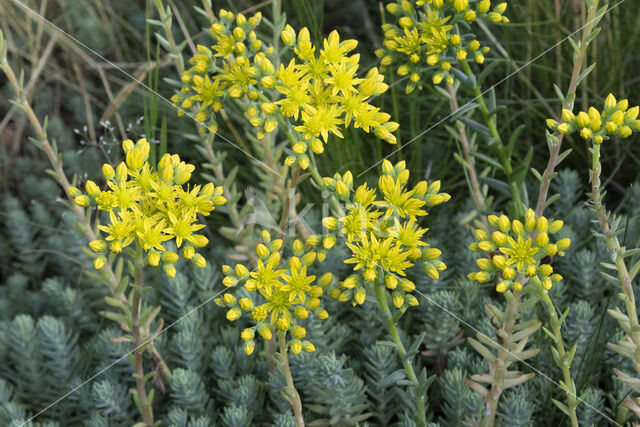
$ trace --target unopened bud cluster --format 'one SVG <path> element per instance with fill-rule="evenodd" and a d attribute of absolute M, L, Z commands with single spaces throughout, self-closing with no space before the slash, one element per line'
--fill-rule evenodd
<path fill-rule="evenodd" d="M 429 73 L 434 84 L 439 84 L 443 81 L 450 84 L 454 83 L 454 74 L 450 71 L 459 61 L 465 61 L 470 57 L 479 64 L 484 63 L 484 55 L 489 52 L 489 47 L 482 47 L 474 35 L 468 32 L 469 24 L 477 20 L 494 23 L 510 21 L 503 15 L 508 5 L 505 1 L 492 6 L 490 0 L 484 0 L 470 4 L 469 0 L 398 0 L 386 5 L 386 10 L 395 17 L 395 22 L 382 25 L 384 36 L 383 48 L 375 51 L 381 62 L 381 70 L 392 67 L 400 77 L 408 76 L 405 93 L 411 93 L 415 88 L 422 89 L 422 74 Z"/>
<path fill-rule="evenodd" d="M 581 111 L 576 115 L 567 109 L 563 109 L 562 114 L 562 122 L 558 122 L 552 119 L 547 119 L 547 124 L 549 128 L 561 134 L 570 134 L 578 132 L 583 139 L 590 141 L 595 144 L 600 144 L 612 136 L 620 138 L 626 138 L 632 135 L 632 133 L 640 131 L 640 120 L 638 120 L 638 115 L 640 110 L 638 106 L 630 107 L 627 99 L 617 101 L 613 94 L 609 94 L 606 99 L 603 110 L 600 111 L 593 107 L 589 108 L 588 112 Z"/>
<path fill-rule="evenodd" d="M 570 245 L 570 240 L 566 238 L 561 239 L 554 243 L 550 240 L 550 236 L 561 230 L 564 221 L 558 220 L 549 221 L 545 216 L 536 217 L 534 211 L 530 209 L 526 212 L 524 222 L 517 220 L 512 221 L 505 215 L 498 216 L 492 215 L 488 216 L 489 223 L 495 230 L 490 234 L 482 229 L 477 229 L 475 235 L 477 242 L 472 243 L 470 247 L 472 251 L 485 253 L 486 257 L 477 260 L 477 264 L 480 270 L 469 274 L 470 279 L 481 283 L 485 283 L 493 280 L 497 281 L 496 291 L 503 292 L 512 289 L 517 292 L 522 290 L 526 283 L 530 280 L 547 291 L 551 289 L 553 283 L 562 280 L 562 276 L 553 272 L 553 267 L 549 264 L 541 261 L 549 256 L 563 256 L 565 251 Z"/>

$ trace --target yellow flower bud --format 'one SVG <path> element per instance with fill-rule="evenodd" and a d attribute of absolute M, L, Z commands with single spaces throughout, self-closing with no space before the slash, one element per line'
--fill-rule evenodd
<path fill-rule="evenodd" d="M 105 265 L 107 260 L 105 256 L 101 255 L 101 256 L 96 257 L 93 262 L 94 268 L 96 269 L 100 269 Z"/>
<path fill-rule="evenodd" d="M 476 19 L 476 15 L 475 11 L 471 10 L 468 10 L 464 13 L 463 18 L 468 22 L 474 22 Z"/>
<path fill-rule="evenodd" d="M 162 255 L 162 262 L 171 264 L 177 262 L 179 258 L 178 254 L 174 252 L 170 251 L 165 251 Z"/>
<path fill-rule="evenodd" d="M 532 264 L 530 264 L 526 266 L 525 273 L 528 277 L 531 277 L 535 275 L 536 273 L 536 266 Z"/>
<path fill-rule="evenodd" d="M 322 154 L 324 151 L 324 146 L 321 140 L 316 138 L 315 138 L 311 141 L 310 145 L 310 149 L 316 154 Z"/>
<path fill-rule="evenodd" d="M 498 220 L 498 227 L 502 232 L 506 233 L 510 231 L 511 227 L 511 223 L 506 215 L 501 215 Z"/>
<path fill-rule="evenodd" d="M 82 194 L 77 196 L 74 199 L 74 203 L 79 206 L 81 207 L 85 207 L 89 205 L 90 204 L 90 200 L 88 196 Z"/>
<path fill-rule="evenodd" d="M 304 338 L 306 336 L 306 332 L 305 328 L 297 325 L 292 328 L 291 332 L 294 337 L 298 339 Z"/>
<path fill-rule="evenodd" d="M 303 341 L 302 346 L 303 350 L 308 353 L 315 352 L 316 350 L 315 346 L 310 342 L 308 341 Z"/>
<path fill-rule="evenodd" d="M 255 334 L 254 330 L 249 328 L 245 328 L 241 333 L 241 339 L 245 341 L 247 341 L 253 339 Z"/>
<path fill-rule="evenodd" d="M 477 10 L 480 13 L 486 13 L 490 8 L 491 4 L 490 0 L 483 0 L 478 3 Z"/>
<path fill-rule="evenodd" d="M 266 259 L 269 255 L 269 251 L 267 247 L 264 244 L 260 243 L 256 246 L 256 253 L 258 257 L 262 259 Z"/>
<path fill-rule="evenodd" d="M 171 264 L 165 264 L 163 268 L 163 269 L 165 273 L 168 277 L 174 278 L 176 274 L 176 270 L 174 266 Z"/>
<path fill-rule="evenodd" d="M 511 279 L 515 278 L 515 271 L 514 269 L 510 267 L 507 267 L 503 269 L 502 276 L 506 279 Z"/>
<path fill-rule="evenodd" d="M 196 253 L 191 259 L 191 262 L 196 266 L 200 268 L 202 268 L 206 267 L 206 261 L 204 257 L 200 254 Z"/>
<path fill-rule="evenodd" d="M 364 288 L 362 287 L 358 287 L 360 288 L 357 288 L 354 294 L 354 300 L 357 304 L 361 305 L 365 303 L 366 297 L 366 292 Z"/>
<path fill-rule="evenodd" d="M 411 18 L 407 16 L 402 16 L 398 21 L 399 26 L 403 28 L 410 28 L 412 27 L 414 23 L 412 19 Z"/>
<path fill-rule="evenodd" d="M 244 350 L 247 355 L 251 355 L 254 352 L 255 348 L 255 342 L 252 340 L 248 341 L 247 341 L 244 346 Z"/>
<path fill-rule="evenodd" d="M 561 133 L 562 134 L 568 134 L 571 130 L 570 126 L 566 123 L 563 123 L 557 126 L 557 131 Z"/>
<path fill-rule="evenodd" d="M 507 236 L 503 233 L 499 231 L 495 231 L 492 235 L 492 239 L 495 243 L 499 245 L 503 245 L 507 243 Z"/>
<path fill-rule="evenodd" d="M 453 4 L 456 11 L 459 12 L 464 11 L 468 6 L 468 0 L 454 0 Z"/>
<path fill-rule="evenodd" d="M 585 127 L 580 131 L 580 135 L 583 139 L 587 140 L 591 138 L 592 134 L 592 133 L 591 129 Z"/>
<path fill-rule="evenodd" d="M 505 268 L 506 266 L 506 257 L 502 255 L 495 255 L 492 260 L 495 267 L 501 270 Z"/>
<path fill-rule="evenodd" d="M 441 252 L 439 249 L 435 248 L 427 248 L 422 251 L 422 256 L 427 260 L 433 260 L 437 259 L 441 256 Z"/>
<path fill-rule="evenodd" d="M 398 293 L 394 293 L 392 300 L 395 307 L 397 308 L 401 308 L 404 304 L 404 296 Z"/>
<path fill-rule="evenodd" d="M 289 46 L 293 46 L 296 42 L 296 35 L 295 31 L 291 26 L 287 24 L 281 35 L 282 40 L 285 44 Z"/>
<path fill-rule="evenodd" d="M 290 348 L 293 354 L 299 354 L 302 350 L 302 345 L 300 341 L 298 340 L 293 340 L 290 345 Z"/>
<path fill-rule="evenodd" d="M 121 253 L 123 248 L 122 242 L 118 240 L 114 240 L 109 246 L 110 251 L 114 253 Z"/>
<path fill-rule="evenodd" d="M 546 278 L 541 281 L 541 283 L 543 288 L 548 291 L 552 288 L 552 281 L 548 278 Z"/>
<path fill-rule="evenodd" d="M 280 331 L 284 331 L 288 329 L 290 325 L 290 323 L 288 319 L 284 317 L 279 317 L 276 322 L 276 326 Z"/>
<path fill-rule="evenodd" d="M 308 310 L 303 307 L 297 307 L 294 313 L 297 318 L 302 319 L 306 319 L 308 316 Z"/>
<path fill-rule="evenodd" d="M 482 271 L 480 272 L 476 272 L 473 279 L 474 280 L 479 282 L 482 283 L 486 282 L 490 280 L 491 276 L 488 272 Z"/>
<path fill-rule="evenodd" d="M 107 246 L 105 241 L 103 240 L 94 240 L 89 243 L 89 248 L 93 251 L 97 253 L 102 252 L 106 249 Z"/>
<path fill-rule="evenodd" d="M 158 266 L 160 261 L 160 254 L 154 250 L 150 250 L 148 254 L 147 259 L 149 265 L 154 266 Z"/>
<path fill-rule="evenodd" d="M 492 268 L 492 261 L 486 258 L 479 258 L 481 259 L 477 259 L 476 262 L 479 268 L 480 268 L 483 270 L 491 270 Z"/>
<path fill-rule="evenodd" d="M 363 276 L 366 281 L 372 282 L 376 279 L 377 275 L 375 270 L 369 268 L 365 270 Z"/>
<path fill-rule="evenodd" d="M 514 281 L 513 286 L 514 291 L 518 292 L 522 290 L 522 283 L 520 282 L 515 282 Z"/>
<path fill-rule="evenodd" d="M 605 100 L 605 102 L 604 106 L 605 110 L 609 111 L 613 110 L 616 106 L 617 105 L 617 101 L 613 94 L 609 94 Z"/>
<path fill-rule="evenodd" d="M 328 272 L 324 274 L 318 279 L 318 284 L 323 287 L 327 286 L 333 282 L 333 274 L 329 272 Z"/>
<path fill-rule="evenodd" d="M 535 243 L 538 247 L 543 247 L 547 245 L 549 241 L 549 238 L 547 232 L 541 232 L 536 236 Z"/>
<path fill-rule="evenodd" d="M 496 291 L 501 293 L 506 291 L 508 288 L 508 282 L 503 280 L 498 283 L 496 287 Z"/>
<path fill-rule="evenodd" d="M 590 118 L 588 114 L 584 112 L 580 112 L 576 117 L 576 121 L 579 127 L 582 128 L 589 126 L 590 122 Z"/>
<path fill-rule="evenodd" d="M 240 299 L 239 302 L 240 307 L 244 310 L 246 310 L 248 311 L 253 309 L 253 303 L 250 299 L 245 297 Z"/>
<path fill-rule="evenodd" d="M 570 247 L 570 243 L 571 243 L 569 238 L 563 238 L 556 242 L 556 246 L 557 246 L 559 251 L 563 251 Z"/>
<path fill-rule="evenodd" d="M 490 12 L 487 16 L 489 20 L 493 23 L 498 23 L 502 22 L 502 15 L 496 12 Z"/>
<path fill-rule="evenodd" d="M 321 309 L 316 312 L 316 317 L 322 320 L 326 319 L 329 317 L 329 313 L 324 309 Z"/>

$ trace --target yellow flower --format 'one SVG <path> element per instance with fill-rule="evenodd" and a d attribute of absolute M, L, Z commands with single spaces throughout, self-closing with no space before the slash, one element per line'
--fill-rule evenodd
<path fill-rule="evenodd" d="M 183 109 L 191 109 L 198 120 L 214 133 L 217 129 L 216 116 L 229 98 L 242 98 L 246 116 L 255 128 L 258 140 L 280 128 L 289 133 L 293 151 L 285 160 L 288 165 L 298 164 L 305 170 L 311 163 L 310 156 L 324 152 L 320 138 L 326 142 L 330 134 L 342 138 L 343 130 L 352 125 L 367 132 L 371 132 L 390 143 L 397 143 L 393 133 L 398 127 L 397 123 L 388 121 L 391 117 L 369 103 L 370 98 L 386 91 L 388 87 L 376 68 L 369 69 L 364 77 L 360 75 L 359 55 L 351 53 L 357 45 L 356 40 L 340 40 L 339 34 L 333 30 L 319 47 L 311 43 L 309 29 L 303 28 L 297 33 L 289 24 L 280 35 L 284 43 L 292 47 L 294 56 L 275 68 L 278 53 L 271 46 L 256 39 L 256 28 L 260 22 L 259 15 L 243 20 L 227 20 L 228 13 L 222 11 L 210 29 L 216 41 L 211 47 L 198 46 L 198 53 L 189 60 L 191 66 L 182 76 L 183 88 L 171 99 Z"/>
<path fill-rule="evenodd" d="M 422 89 L 423 75 L 430 74 L 434 84 L 439 84 L 444 81 L 451 84 L 455 81 L 451 68 L 466 59 L 469 52 L 473 52 L 474 59 L 478 64 L 483 64 L 485 50 L 481 48 L 479 42 L 461 34 L 454 33 L 454 24 L 461 19 L 469 23 L 479 20 L 486 22 L 507 22 L 508 20 L 503 14 L 506 8 L 506 3 L 496 6 L 491 13 L 487 13 L 491 5 L 489 0 L 480 1 L 475 10 L 470 9 L 468 0 L 403 0 L 403 7 L 389 3 L 387 10 L 396 17 L 382 27 L 384 34 L 383 48 L 375 52 L 381 60 L 381 66 L 383 70 L 391 65 L 396 66 L 396 72 L 401 76 L 410 76 L 405 87 L 406 93 L 411 93 L 415 88 Z M 431 68 L 440 65 L 439 70 Z M 457 29 L 465 28 L 456 25 Z M 425 67 L 424 60 L 429 67 Z"/>
<path fill-rule="evenodd" d="M 148 162 L 149 144 L 145 139 L 140 139 L 135 144 L 130 140 L 122 141 L 127 161 L 119 164 L 115 171 L 110 165 L 104 165 L 102 171 L 107 183 L 108 190 L 101 191 L 95 183 L 87 184 L 87 190 L 90 196 L 81 195 L 76 197 L 87 197 L 87 203 L 95 203 L 98 209 L 109 213 L 109 220 L 107 224 L 99 224 L 98 229 L 106 234 L 105 240 L 109 243 L 108 249 L 116 254 L 135 242 L 138 247 L 148 253 L 147 260 L 150 265 L 156 266 L 163 260 L 165 273 L 172 277 L 176 274 L 175 267 L 168 265 L 177 261 L 178 254 L 166 252 L 163 243 L 174 239 L 179 248 L 184 239 L 196 247 L 207 245 L 207 237 L 192 234 L 205 226 L 197 223 L 197 213 L 207 215 L 218 205 L 224 203 L 222 196 L 222 188 L 209 184 L 204 187 L 196 186 L 190 191 L 182 188 L 190 179 L 194 166 L 181 161 L 178 155 L 165 154 L 155 170 Z M 191 247 L 187 252 L 188 258 L 196 265 L 202 267 L 207 264 L 203 257 Z M 97 253 L 106 249 L 99 241 L 90 243 L 90 247 Z M 105 263 L 97 262 L 100 267 Z"/>
<path fill-rule="evenodd" d="M 215 300 L 218 305 L 228 308 L 228 319 L 232 321 L 247 313 L 255 325 L 240 334 L 244 341 L 253 340 L 256 330 L 264 340 L 270 340 L 274 329 L 291 335 L 295 338 L 288 343 L 292 353 L 304 348 L 299 339 L 306 337 L 306 330 L 298 323 L 300 319 L 307 319 L 310 313 L 321 319 L 327 318 L 328 314 L 322 306 L 320 298 L 324 293 L 323 288 L 334 282 L 331 273 L 325 273 L 316 283 L 316 276 L 306 273 L 318 260 L 316 248 L 320 243 L 320 236 L 312 236 L 304 243 L 298 240 L 294 242 L 291 249 L 294 255 L 289 258 L 286 268 L 280 269 L 282 240 L 278 239 L 272 240 L 269 232 L 263 231 L 261 241 L 257 246 L 257 252 L 262 254 L 256 270 L 251 272 L 242 264 L 237 264 L 234 269 L 226 265 L 221 268 L 225 276 L 222 283 L 228 287 L 243 285 L 249 295 L 236 300 L 231 293 Z M 309 342 L 307 349 L 315 348 Z M 299 344 L 299 348 L 292 347 Z"/>
<path fill-rule="evenodd" d="M 343 193 L 338 183 L 344 182 L 345 189 L 349 189 L 353 184 L 352 174 L 348 172 L 341 176 L 337 174 L 332 178 L 324 178 L 325 185 L 346 201 L 346 215 L 341 218 L 327 217 L 322 220 L 329 232 L 328 236 L 335 240 L 338 233 L 346 238 L 346 244 L 352 255 L 343 262 L 353 265 L 354 274 L 340 284 L 341 288 L 339 293 L 330 289 L 329 294 L 343 301 L 351 300 L 355 304 L 363 304 L 366 299 L 366 286 L 371 286 L 372 282 L 383 281 L 388 288 L 394 290 L 399 296 L 395 301 L 402 301 L 401 308 L 405 302 L 404 295 L 414 289 L 415 285 L 405 279 L 397 280 L 406 275 L 406 271 L 416 263 L 420 264 L 427 275 L 435 279 L 447 267 L 438 259 L 441 251 L 429 247 L 423 239 L 427 230 L 418 226 L 418 218 L 428 214 L 423 208 L 441 203 L 449 199 L 449 194 L 440 193 L 440 183 L 436 181 L 430 184 L 423 180 L 413 188 L 408 187 L 409 173 L 404 162 L 393 165 L 386 159 L 382 165 L 382 174 L 379 179 L 377 191 L 364 184 L 358 187 L 354 193 Z"/>

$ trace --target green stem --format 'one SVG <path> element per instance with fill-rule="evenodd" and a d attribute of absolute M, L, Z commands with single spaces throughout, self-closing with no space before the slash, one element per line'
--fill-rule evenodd
<path fill-rule="evenodd" d="M 600 145 L 594 144 L 592 148 L 592 191 L 590 195 L 594 211 L 603 234 L 605 242 L 614 257 L 614 261 L 619 277 L 620 285 L 623 293 L 631 335 L 630 337 L 636 348 L 635 352 L 634 369 L 640 378 L 640 334 L 640 329 L 634 293 L 629 272 L 624 259 L 624 248 L 622 248 L 618 240 L 616 231 L 611 228 L 609 223 L 608 214 L 602 201 L 602 197 L 600 193 L 600 187 L 601 183 L 600 179 L 602 167 L 600 160 Z"/>
<path fill-rule="evenodd" d="M 413 383 L 415 392 L 417 417 L 421 426 L 425 427 L 427 426 L 424 397 L 419 392 L 419 382 L 413 367 L 408 358 L 406 350 L 400 338 L 396 324 L 393 319 L 387 300 L 387 292 L 379 277 L 375 282 L 375 291 L 378 302 L 389 333 L 396 346 L 398 354 L 402 362 L 406 374 L 409 380 Z"/>
<path fill-rule="evenodd" d="M 491 136 L 496 142 L 494 145 L 496 153 L 506 175 L 515 211 L 516 217 L 522 217 L 524 213 L 524 209 L 521 200 L 520 187 L 517 182 L 512 179 L 512 174 L 513 170 L 510 157 L 499 133 L 495 121 L 495 115 L 491 113 L 487 105 L 482 91 L 480 85 L 475 85 L 473 90 L 474 98 L 478 103 L 480 111 Z M 462 60 L 460 63 L 464 72 L 468 76 L 473 75 L 471 68 L 466 60 Z"/>
<path fill-rule="evenodd" d="M 134 361 L 135 377 L 137 389 L 137 394 L 139 402 L 139 408 L 145 425 L 149 427 L 153 426 L 153 417 L 151 405 L 148 398 L 145 386 L 144 371 L 143 362 L 144 344 L 139 322 L 139 317 L 141 302 L 141 292 L 144 284 L 143 277 L 143 273 L 144 263 L 141 254 L 136 258 L 134 277 L 135 281 L 133 298 L 131 311 L 132 329 L 132 335 L 134 339 Z"/>
<path fill-rule="evenodd" d="M 595 22 L 594 21 L 598 8 L 599 0 L 594 0 L 588 11 L 586 19 L 586 24 L 583 30 L 581 38 L 579 54 L 575 58 L 571 79 L 563 107 L 569 110 L 573 110 L 576 92 L 581 72 L 584 65 L 587 53 L 588 43 L 588 38 L 592 33 Z M 557 135 L 557 143 L 552 147 L 548 163 L 543 175 L 536 207 L 536 215 L 541 216 L 545 207 L 547 196 L 551 181 L 555 175 L 554 172 L 559 156 L 564 134 Z"/>
<path fill-rule="evenodd" d="M 302 414 L 302 405 L 300 397 L 295 387 L 288 359 L 288 351 L 286 343 L 286 337 L 285 332 L 279 332 L 278 338 L 281 362 L 286 383 L 285 391 L 287 394 L 288 398 L 293 410 L 296 421 L 297 427 L 304 427 L 304 420 Z"/>
<path fill-rule="evenodd" d="M 471 146 L 469 142 L 464 124 L 457 120 L 456 125 L 458 129 L 460 144 L 462 149 L 467 172 L 469 179 L 470 189 L 473 200 L 479 215 L 481 216 L 486 229 L 488 230 L 488 224 L 486 219 L 482 214 L 486 207 L 485 199 L 480 186 L 476 169 L 471 153 Z M 457 101 L 455 88 L 451 85 L 447 84 L 450 105 L 452 112 L 457 111 L 459 107 Z"/>
<path fill-rule="evenodd" d="M 542 299 L 548 311 L 555 341 L 556 348 L 560 357 L 561 368 L 563 375 L 564 383 L 563 387 L 567 397 L 567 405 L 572 427 L 579 427 L 576 411 L 576 406 L 577 406 L 575 385 L 570 370 L 570 365 L 565 362 L 564 358 L 566 353 L 563 340 L 561 328 L 561 324 L 558 317 L 556 309 L 547 291 L 543 289 L 542 294 Z"/>
<path fill-rule="evenodd" d="M 507 291 L 504 295 L 508 301 L 505 314 L 505 321 L 501 328 L 497 331 L 497 335 L 502 338 L 501 348 L 498 357 L 494 363 L 494 377 L 495 381 L 487 397 L 488 408 L 488 412 L 481 420 L 480 426 L 485 427 L 490 427 L 494 426 L 496 416 L 500 397 L 504 389 L 504 382 L 507 372 L 507 361 L 509 357 L 514 351 L 512 338 L 515 325 L 519 316 L 518 314 L 520 306 L 520 292 L 516 292 L 512 294 Z"/>

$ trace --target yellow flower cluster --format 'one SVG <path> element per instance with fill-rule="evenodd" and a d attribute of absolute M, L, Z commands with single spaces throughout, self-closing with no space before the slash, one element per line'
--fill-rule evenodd
<path fill-rule="evenodd" d="M 640 120 L 637 119 L 640 110 L 638 106 L 629 108 L 628 100 L 617 101 L 613 94 L 609 94 L 605 100 L 604 109 L 600 111 L 593 107 L 589 108 L 587 113 L 582 111 L 575 115 L 567 109 L 563 109 L 562 114 L 562 120 L 561 124 L 551 118 L 546 121 L 549 128 L 562 134 L 571 134 L 577 131 L 583 139 L 591 141 L 596 144 L 600 144 L 612 136 L 616 136 L 620 138 L 627 138 L 634 132 L 640 131 Z"/>
<path fill-rule="evenodd" d="M 293 50 L 294 56 L 286 65 L 274 66 L 279 62 L 272 46 L 267 46 L 257 38 L 255 30 L 261 19 L 260 13 L 247 20 L 242 14 L 236 15 L 221 9 L 219 19 L 210 29 L 217 42 L 210 48 L 198 45 L 198 54 L 190 60 L 192 67 L 182 75 L 184 86 L 179 94 L 174 95 L 173 100 L 183 108 L 197 108 L 197 120 L 207 124 L 212 132 L 216 131 L 215 115 L 222 107 L 226 98 L 243 99 L 241 105 L 249 122 L 256 128 L 258 140 L 282 126 L 292 144 L 286 160 L 287 165 L 298 164 L 305 170 L 310 163 L 309 151 L 321 155 L 330 133 L 342 138 L 342 130 L 352 125 L 393 144 L 397 141 L 393 133 L 399 124 L 389 121 L 390 116 L 368 102 L 370 98 L 386 91 L 388 87 L 376 68 L 370 69 L 364 77 L 359 77 L 359 54 L 350 54 L 358 44 L 355 40 L 341 40 L 335 30 L 324 40 L 322 49 L 317 48 L 311 43 L 308 29 L 304 28 L 297 34 L 289 24 L 281 34 L 282 41 Z M 216 64 L 216 57 L 222 57 L 221 67 Z"/>
<path fill-rule="evenodd" d="M 387 288 L 392 291 L 392 297 L 395 307 L 403 309 L 410 305 L 418 305 L 417 299 L 409 293 L 415 289 L 415 284 L 406 278 L 405 271 L 416 263 L 420 263 L 428 276 L 435 278 L 447 267 L 439 259 L 441 251 L 431 247 L 422 239 L 427 230 L 418 225 L 418 218 L 428 215 L 424 209 L 448 201 L 451 196 L 440 192 L 440 181 L 435 181 L 430 184 L 422 180 L 412 189 L 407 188 L 409 173 L 403 160 L 394 166 L 386 159 L 382 166 L 383 173 L 378 182 L 378 192 L 364 184 L 358 187 L 352 197 L 353 178 L 351 172 L 324 179 L 324 184 L 346 203 L 346 215 L 340 218 L 328 217 L 323 218 L 323 226 L 329 231 L 323 242 L 325 249 L 335 246 L 338 234 L 345 235 L 353 256 L 344 262 L 355 265 L 353 274 L 329 292 L 330 296 L 342 301 L 351 300 L 353 304 L 362 304 L 366 301 L 367 286 L 377 280 L 383 280 Z"/>
<path fill-rule="evenodd" d="M 176 271 L 173 265 L 180 257 L 177 253 L 166 250 L 162 243 L 174 239 L 178 248 L 182 247 L 182 256 L 200 267 L 204 267 L 207 261 L 194 249 L 206 246 L 208 240 L 204 235 L 193 234 L 205 226 L 197 223 L 197 214 L 208 215 L 217 207 L 227 202 L 222 195 L 223 188 L 210 183 L 203 186 L 183 187 L 190 179 L 195 166 L 182 162 L 178 155 L 165 154 L 157 165 L 157 169 L 151 167 L 148 161 L 150 147 L 146 139 L 140 139 L 135 144 L 130 140 L 122 141 L 126 159 L 115 168 L 107 163 L 101 169 L 109 189 L 103 191 L 91 180 L 86 182 L 84 195 L 78 188 L 72 187 L 68 191 L 76 204 L 83 207 L 95 205 L 99 211 L 108 211 L 110 223 L 97 226 L 106 235 L 105 239 L 94 240 L 88 244 L 97 255 L 94 261 L 95 269 L 101 269 L 106 262 L 108 252 L 118 254 L 135 241 L 138 248 L 146 252 L 149 265 L 158 266 L 162 260 L 165 273 L 171 277 L 175 276 Z"/>
<path fill-rule="evenodd" d="M 275 332 L 289 332 L 293 338 L 287 343 L 293 353 L 297 355 L 301 351 L 312 352 L 316 349 L 311 342 L 304 340 L 306 331 L 299 321 L 309 318 L 310 312 L 320 319 L 328 319 L 328 313 L 322 306 L 320 298 L 324 293 L 323 289 L 333 283 L 333 274 L 326 273 L 316 280 L 316 276 L 307 274 L 310 267 L 317 261 L 322 262 L 327 254 L 320 246 L 322 238 L 318 235 L 312 235 L 304 242 L 296 239 L 292 246 L 292 255 L 287 264 L 287 268 L 279 269 L 281 262 L 281 249 L 284 242 L 280 239 L 272 240 L 268 231 L 262 231 L 262 242 L 257 245 L 258 265 L 256 270 L 250 272 L 244 264 L 238 264 L 233 268 L 227 265 L 223 266 L 224 279 L 223 284 L 228 287 L 242 286 L 251 296 L 238 299 L 231 293 L 227 293 L 214 301 L 220 306 L 229 308 L 226 316 L 229 321 L 234 321 L 241 317 L 243 313 L 248 313 L 254 325 L 242 331 L 241 337 L 245 342 L 245 353 L 252 354 L 255 348 L 254 339 L 256 332 L 265 340 L 270 340 Z"/>
<path fill-rule="evenodd" d="M 384 37 L 383 48 L 376 51 L 376 55 L 381 59 L 381 70 L 393 66 L 398 75 L 402 77 L 408 76 L 409 80 L 406 86 L 406 93 L 410 93 L 416 88 L 421 89 L 421 74 L 427 72 L 432 73 L 433 84 L 440 84 L 443 80 L 451 85 L 454 80 L 452 69 L 456 62 L 465 60 L 471 54 L 476 62 L 482 64 L 489 47 L 482 47 L 472 34 L 465 34 L 459 30 L 468 28 L 468 24 L 479 19 L 494 23 L 510 21 L 503 15 L 507 6 L 506 2 L 499 3 L 492 8 L 490 0 L 483 0 L 476 3 L 474 9 L 467 0 L 399 0 L 386 5 L 386 10 L 396 18 L 396 23 L 383 24 Z"/>
<path fill-rule="evenodd" d="M 550 221 L 544 216 L 536 217 L 534 211 L 530 209 L 526 212 L 524 223 L 518 220 L 511 221 L 506 215 L 491 215 L 487 218 L 495 231 L 490 235 L 482 229 L 476 230 L 475 235 L 477 242 L 470 244 L 470 250 L 478 252 L 485 252 L 487 256 L 477 260 L 477 264 L 481 271 L 469 273 L 469 279 L 482 283 L 487 282 L 495 278 L 499 281 L 495 289 L 499 292 L 504 292 L 511 288 L 515 291 L 520 291 L 529 279 L 546 290 L 550 290 L 554 282 L 562 280 L 562 276 L 553 273 L 553 267 L 547 263 L 541 263 L 546 256 L 563 256 L 565 251 L 570 245 L 570 240 L 566 238 L 561 239 L 554 243 L 550 241 L 549 235 L 557 233 L 563 226 L 563 221 L 559 220 Z"/>

